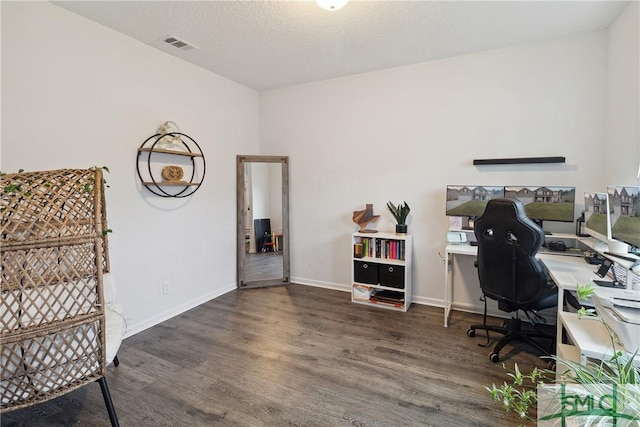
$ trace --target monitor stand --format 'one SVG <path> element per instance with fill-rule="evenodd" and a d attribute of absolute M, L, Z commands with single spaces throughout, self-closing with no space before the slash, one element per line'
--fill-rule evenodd
<path fill-rule="evenodd" d="M 531 218 L 539 227 L 543 229 L 545 235 L 552 235 L 552 233 L 548 231 L 545 231 L 543 227 L 543 220 L 540 220 Z"/>

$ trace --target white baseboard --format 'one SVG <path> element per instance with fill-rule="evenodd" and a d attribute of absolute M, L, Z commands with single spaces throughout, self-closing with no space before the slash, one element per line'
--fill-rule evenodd
<path fill-rule="evenodd" d="M 351 292 L 351 287 L 348 285 L 320 281 L 312 280 L 296 277 L 291 277 L 291 283 L 293 283 L 305 285 L 322 288 L 342 291 L 347 292 Z"/>
<path fill-rule="evenodd" d="M 425 297 L 421 297 L 413 295 L 412 300 L 412 304 L 418 304 L 436 307 L 444 308 L 445 305 L 443 300 L 432 298 Z"/>
<path fill-rule="evenodd" d="M 172 308 L 136 324 L 131 326 L 127 325 L 127 329 L 123 338 L 127 338 L 172 318 L 189 310 L 227 293 L 238 288 L 235 283 L 215 291 L 199 296 L 199 297 Z"/>
<path fill-rule="evenodd" d="M 316 287 L 347 292 L 351 292 L 351 288 L 349 285 L 312 280 L 298 277 L 292 277 L 291 282 L 293 283 Z M 440 299 L 416 296 L 414 295 L 412 299 L 412 304 L 417 304 L 435 307 L 444 308 L 445 304 L 444 300 Z M 483 307 L 471 304 L 463 303 L 454 303 L 452 307 L 456 310 L 479 314 L 483 314 Z M 488 315 L 499 317 L 507 317 L 504 312 L 489 309 Z"/>

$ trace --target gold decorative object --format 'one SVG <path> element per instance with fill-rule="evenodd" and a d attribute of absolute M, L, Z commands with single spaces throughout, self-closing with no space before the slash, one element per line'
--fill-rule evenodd
<path fill-rule="evenodd" d="M 182 168 L 183 167 L 170 165 L 166 166 L 162 169 L 162 176 L 165 181 L 173 182 L 177 182 L 181 181 L 184 175 L 184 172 Z"/>
<path fill-rule="evenodd" d="M 178 126 L 175 122 L 171 121 L 166 121 L 159 127 L 157 132 L 161 135 L 164 135 L 178 132 L 180 131 Z M 179 135 L 170 135 L 161 137 L 161 142 L 164 143 L 176 145 L 180 144 L 182 141 Z"/>
<path fill-rule="evenodd" d="M 380 215 L 373 215 L 373 204 L 366 204 L 365 210 L 353 211 L 353 219 L 354 223 L 358 224 L 360 228 L 360 232 L 376 233 L 378 230 L 367 230 L 366 227 L 369 223 L 374 223 L 379 219 Z"/>

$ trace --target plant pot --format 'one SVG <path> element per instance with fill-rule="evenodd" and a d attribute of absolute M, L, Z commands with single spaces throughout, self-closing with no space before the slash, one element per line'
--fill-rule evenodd
<path fill-rule="evenodd" d="M 396 233 L 406 234 L 408 229 L 407 224 L 396 224 Z"/>

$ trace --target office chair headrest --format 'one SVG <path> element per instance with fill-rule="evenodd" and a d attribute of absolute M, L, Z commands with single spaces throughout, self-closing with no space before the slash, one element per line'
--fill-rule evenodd
<path fill-rule="evenodd" d="M 498 240 L 505 240 L 511 244 L 517 245 L 521 251 L 532 255 L 536 253 L 544 241 L 544 233 L 541 227 L 527 216 L 523 203 L 519 200 L 502 198 L 500 199 L 493 199 L 488 202 L 483 215 L 476 220 L 475 224 L 477 239 L 487 241 Z"/>

